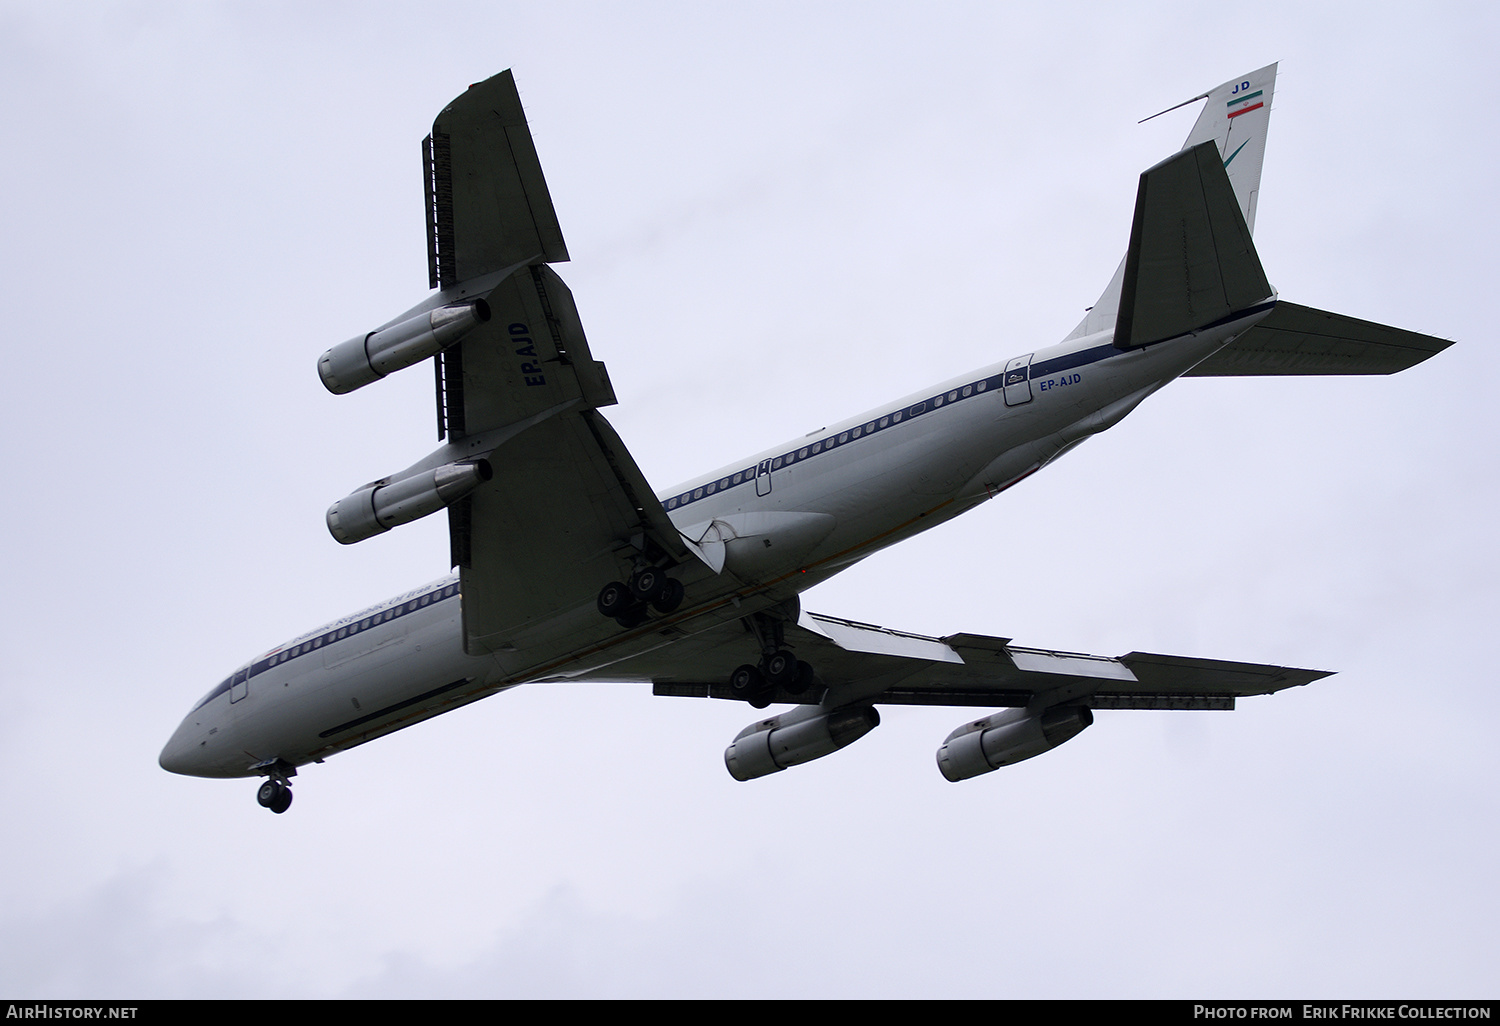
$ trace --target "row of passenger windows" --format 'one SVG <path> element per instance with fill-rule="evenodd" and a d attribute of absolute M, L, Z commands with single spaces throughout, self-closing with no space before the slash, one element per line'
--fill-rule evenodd
<path fill-rule="evenodd" d="M 998 376 L 977 381 L 935 396 L 839 434 L 762 462 L 761 473 L 768 473 L 807 459 L 926 412 L 983 392 L 999 383 Z M 757 466 L 749 468 L 679 495 L 668 498 L 664 504 L 666 509 L 672 510 L 724 490 L 753 480 L 757 475 Z"/>
<path fill-rule="evenodd" d="M 381 623 L 387 622 L 437 601 L 456 595 L 459 586 L 455 583 L 437 591 L 428 593 L 360 620 L 301 643 L 287 650 L 275 654 L 251 666 L 251 677 L 265 670 L 333 642 L 357 634 Z"/>
<path fill-rule="evenodd" d="M 459 586 L 454 583 L 338 628 L 257 661 L 227 678 L 207 694 L 194 708 L 198 708 L 230 689 L 232 684 L 245 683 L 247 679 L 329 644 L 360 633 L 434 603 L 457 595 Z"/>

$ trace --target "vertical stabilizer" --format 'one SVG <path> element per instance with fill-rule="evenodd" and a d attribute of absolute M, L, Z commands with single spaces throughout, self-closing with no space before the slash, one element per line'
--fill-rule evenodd
<path fill-rule="evenodd" d="M 1246 226 L 1253 232 L 1260 180 L 1277 65 L 1273 64 L 1231 80 L 1210 91 L 1169 109 L 1173 110 L 1199 100 L 1208 101 L 1181 149 L 1186 150 L 1209 140 L 1216 144 Z M 1118 313 L 1125 264 L 1123 259 L 1109 284 L 1091 309 L 1067 338 L 1072 339 L 1114 327 Z"/>
<path fill-rule="evenodd" d="M 1253 232 L 1257 200 L 1277 66 L 1273 64 L 1220 86 L 1206 95 L 1208 102 L 1184 144 L 1184 150 L 1212 139 L 1217 146 L 1247 227 Z"/>

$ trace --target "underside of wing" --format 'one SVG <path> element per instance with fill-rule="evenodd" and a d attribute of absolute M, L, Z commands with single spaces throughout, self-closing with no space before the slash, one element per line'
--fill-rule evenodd
<path fill-rule="evenodd" d="M 1015 646 L 1010 639 L 970 634 L 933 638 L 806 612 L 785 634 L 788 646 L 815 669 L 817 687 L 799 697 L 781 692 L 777 700 L 819 703 L 826 708 L 854 703 L 986 707 L 1048 707 L 1065 704 L 1102 709 L 1233 709 L 1237 698 L 1271 693 L 1327 677 L 1327 671 L 1133 652 L 1116 658 Z M 728 626 L 626 664 L 636 675 L 627 679 L 652 680 L 656 694 L 690 697 L 736 698 L 725 680 L 736 662 L 754 661 L 757 645 L 749 631 Z"/>
<path fill-rule="evenodd" d="M 469 651 L 524 651 L 534 658 L 567 650 L 569 637 L 587 636 L 613 624 L 599 617 L 593 603 L 602 586 L 619 578 L 637 556 L 658 565 L 689 558 L 680 538 L 625 446 L 597 408 L 615 402 L 604 366 L 593 360 L 569 290 L 550 268 L 539 264 L 516 268 L 487 295 L 491 320 L 443 355 L 450 393 L 439 402 L 447 409 L 453 446 L 487 460 L 493 477 L 450 509 L 451 561 L 461 569 L 466 646 Z"/>
<path fill-rule="evenodd" d="M 756 708 L 778 701 L 798 704 L 744 727 L 725 751 L 726 769 L 743 782 L 823 757 L 856 741 L 880 724 L 879 705 L 924 705 L 999 709 L 954 728 L 937 750 L 938 769 L 949 782 L 970 779 L 1054 749 L 1093 724 L 1095 709 L 1232 710 L 1238 698 L 1271 693 L 1329 676 L 1325 671 L 1134 652 L 1115 658 L 1016 646 L 1006 638 L 967 634 L 935 638 L 805 612 L 781 631 L 800 665 L 793 694 L 784 685 L 750 695 Z M 656 695 L 735 699 L 747 666 L 735 671 L 730 684 L 721 675 L 736 661 L 754 659 L 760 644 L 748 621 L 728 624 L 609 668 L 614 679 L 651 680 Z M 769 655 L 759 665 L 769 673 Z"/>
<path fill-rule="evenodd" d="M 1452 345 L 1451 341 L 1280 300 L 1269 315 L 1235 341 L 1188 372 L 1185 376 L 1337 375 L 1390 374 L 1412 367 Z"/>
<path fill-rule="evenodd" d="M 592 357 L 572 293 L 547 263 L 569 259 L 514 83 L 508 71 L 473 87 L 440 114 L 426 143 L 433 285 L 483 299 L 489 317 L 437 356 L 438 430 L 464 460 L 484 460 L 492 477 L 449 508 L 452 561 L 461 571 L 466 649 L 471 652 L 516 652 L 530 666 L 617 626 L 599 616 L 593 605 L 599 591 L 639 559 L 662 566 L 689 557 L 680 538 L 620 437 L 597 410 L 616 402 L 605 367 Z"/>

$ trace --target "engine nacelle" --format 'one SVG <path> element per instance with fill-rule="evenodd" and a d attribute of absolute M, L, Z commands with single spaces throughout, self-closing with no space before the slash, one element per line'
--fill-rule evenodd
<path fill-rule="evenodd" d="M 452 346 L 474 327 L 489 320 L 490 310 L 483 298 L 475 301 L 435 308 L 378 331 L 353 338 L 326 351 L 318 360 L 318 370 L 325 387 L 335 394 L 346 394 L 393 372 L 412 365 Z"/>
<path fill-rule="evenodd" d="M 858 740 L 880 723 L 879 713 L 872 707 L 849 708 L 822 714 L 817 706 L 799 706 L 794 710 L 753 724 L 741 731 L 725 752 L 726 767 L 735 780 L 745 781 L 763 776 L 828 755 Z"/>
<path fill-rule="evenodd" d="M 952 732 L 937 752 L 938 767 L 947 780 L 954 782 L 974 777 L 1046 752 L 1074 737 L 1093 722 L 1092 710 L 1086 707 L 1067 706 L 1048 709 L 1037 716 L 1022 709 L 1009 709 L 964 725 Z"/>
<path fill-rule="evenodd" d="M 326 520 L 332 536 L 342 544 L 352 544 L 431 514 L 457 501 L 491 478 L 493 473 L 489 463 L 483 459 L 472 462 L 453 463 L 397 480 L 385 479 L 367 485 L 333 504 L 327 512 Z"/>

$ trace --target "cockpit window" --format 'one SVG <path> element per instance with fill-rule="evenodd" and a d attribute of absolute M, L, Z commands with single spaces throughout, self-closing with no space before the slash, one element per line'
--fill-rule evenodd
<path fill-rule="evenodd" d="M 207 704 L 215 698 L 227 692 L 230 688 L 234 675 L 226 678 L 212 689 L 201 699 L 194 705 L 191 711 L 195 711 Z"/>

